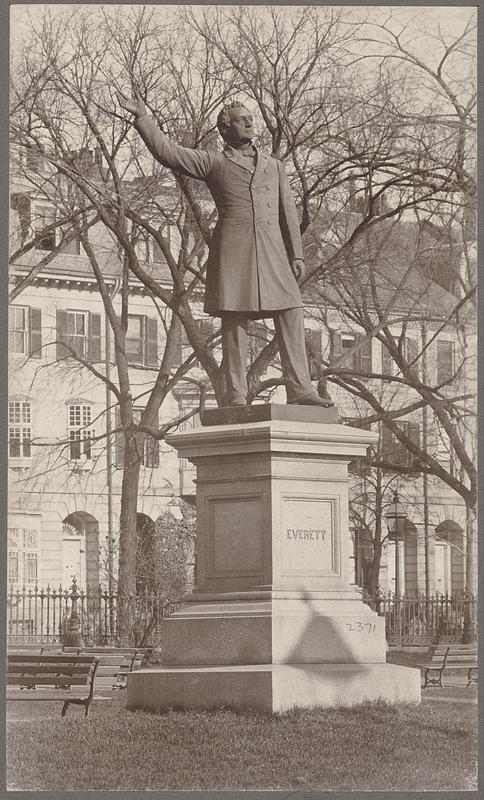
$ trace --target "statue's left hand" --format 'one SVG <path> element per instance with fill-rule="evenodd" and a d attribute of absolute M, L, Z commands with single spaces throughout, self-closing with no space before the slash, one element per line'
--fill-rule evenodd
<path fill-rule="evenodd" d="M 304 279 L 306 271 L 305 263 L 303 259 L 294 259 L 291 263 L 291 268 L 294 275 L 298 283 Z"/>

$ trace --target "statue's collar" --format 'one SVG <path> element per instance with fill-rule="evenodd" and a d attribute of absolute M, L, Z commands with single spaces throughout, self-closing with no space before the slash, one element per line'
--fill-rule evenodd
<path fill-rule="evenodd" d="M 256 162 L 254 166 L 251 159 L 244 156 L 235 148 L 226 143 L 223 150 L 224 154 L 227 158 L 243 168 L 252 173 L 258 168 L 263 157 L 258 148 L 253 144 L 256 154 Z"/>

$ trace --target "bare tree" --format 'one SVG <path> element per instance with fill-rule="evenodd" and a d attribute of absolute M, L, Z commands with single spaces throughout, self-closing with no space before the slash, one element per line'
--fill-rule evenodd
<path fill-rule="evenodd" d="M 332 349 L 317 355 L 319 380 L 354 398 L 359 412 L 347 416 L 355 424 L 384 424 L 413 457 L 411 467 L 393 467 L 401 475 L 428 474 L 443 481 L 463 498 L 469 510 L 469 543 L 474 534 L 475 476 L 472 442 L 473 397 L 469 397 L 473 355 L 469 336 L 475 292 L 474 254 L 472 245 L 475 192 L 473 157 L 472 31 L 466 27 L 449 41 L 441 39 L 442 53 L 434 64 L 408 49 L 404 34 L 395 33 L 399 12 L 377 28 L 366 11 L 324 8 L 180 9 L 162 18 L 154 10 L 138 9 L 121 15 L 86 8 L 48 18 L 18 59 L 12 100 L 14 137 L 23 145 L 33 146 L 49 157 L 64 181 L 79 195 L 67 221 L 83 235 L 87 251 L 96 219 L 112 235 L 122 254 L 124 298 L 129 276 L 135 276 L 160 306 L 171 311 L 170 334 L 182 327 L 219 403 L 223 397 L 223 380 L 213 348 L 217 335 L 203 336 L 192 313 L 204 288 L 204 268 L 214 215 L 213 206 L 203 186 L 153 164 L 115 106 L 114 89 L 137 87 L 165 132 L 187 146 L 212 148 L 215 140 L 214 119 L 219 106 L 237 94 L 261 113 L 260 138 L 288 168 L 301 215 L 301 227 L 310 268 L 304 288 L 307 304 L 333 345 L 338 327 L 348 324 L 362 333 L 353 347 L 341 354 Z M 451 448 L 459 469 L 446 469 L 425 442 L 413 442 L 398 421 L 414 413 L 430 415 Z M 460 355 L 450 376 L 440 385 L 426 363 L 439 330 L 457 331 Z M 264 376 L 277 348 L 271 337 L 254 359 L 248 373 L 251 399 L 281 383 L 281 378 Z M 167 263 L 166 284 L 160 283 L 137 258 L 136 236 L 153 237 Z M 89 143 L 101 148 L 104 170 L 94 182 L 80 172 L 66 154 Z M 380 372 L 364 369 L 358 356 L 369 341 L 379 342 L 392 367 Z M 429 290 L 435 299 L 443 263 L 451 273 L 437 314 L 428 304 Z M 159 229 L 159 220 L 169 220 L 179 231 L 180 247 L 175 251 Z M 184 371 L 165 376 L 171 360 L 168 352 L 159 390 L 162 395 Z M 126 314 L 121 316 L 115 336 L 117 357 L 121 357 Z M 151 433 L 156 392 L 142 421 Z M 459 80 L 450 78 L 454 54 L 461 58 Z M 418 351 L 409 351 L 406 342 L 418 328 Z M 125 431 L 134 430 L 127 407 L 122 414 Z M 134 553 L 132 541 L 126 567 L 132 571 Z M 375 458 L 374 468 L 385 469 L 392 465 Z M 425 92 L 414 90 L 425 75 Z"/>

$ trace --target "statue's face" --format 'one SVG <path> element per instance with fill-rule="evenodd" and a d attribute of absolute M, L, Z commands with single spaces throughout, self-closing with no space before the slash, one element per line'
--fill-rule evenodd
<path fill-rule="evenodd" d="M 254 136 L 253 121 L 253 117 L 250 111 L 244 107 L 236 107 L 228 109 L 228 114 L 230 118 L 230 122 L 224 130 L 224 139 L 229 143 L 249 143 Z"/>

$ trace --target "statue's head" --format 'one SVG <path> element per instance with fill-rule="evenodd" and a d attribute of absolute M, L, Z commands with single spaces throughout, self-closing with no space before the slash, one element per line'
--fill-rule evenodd
<path fill-rule="evenodd" d="M 240 102 L 235 101 L 230 104 L 225 106 L 219 113 L 217 119 L 217 126 L 220 133 L 225 142 L 229 144 L 237 144 L 249 142 L 254 137 L 253 120 L 252 113 Z"/>

